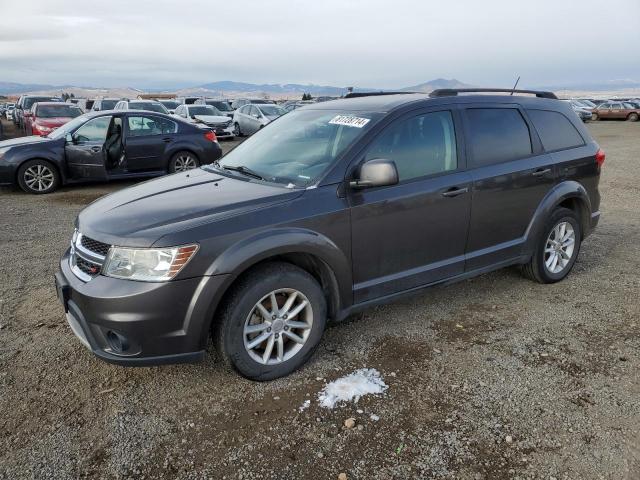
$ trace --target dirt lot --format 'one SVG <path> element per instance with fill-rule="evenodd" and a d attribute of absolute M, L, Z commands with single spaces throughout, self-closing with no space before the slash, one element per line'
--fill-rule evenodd
<path fill-rule="evenodd" d="M 594 123 L 589 127 L 608 155 L 601 183 L 603 217 L 597 232 L 586 241 L 572 275 L 560 284 L 545 286 L 528 282 L 512 268 L 444 288 L 433 289 L 403 301 L 375 309 L 329 329 L 317 353 L 307 367 L 288 378 L 266 384 L 252 383 L 221 367 L 212 353 L 204 364 L 133 369 L 109 365 L 94 358 L 71 333 L 54 293 L 53 276 L 58 258 L 68 244 L 75 215 L 90 201 L 131 183 L 72 187 L 47 196 L 31 196 L 7 189 L 0 190 L 0 449 L 0 479 L 30 478 L 335 479 L 342 472 L 350 479 L 461 478 L 640 479 L 640 268 L 640 123 Z M 378 368 L 389 387 L 385 394 L 331 410 L 321 408 L 315 398 L 325 383 L 363 367 Z M 342 425 L 348 417 L 356 418 L 356 427 L 346 430 Z M 305 400 L 312 400 L 309 409 L 298 410 Z"/>

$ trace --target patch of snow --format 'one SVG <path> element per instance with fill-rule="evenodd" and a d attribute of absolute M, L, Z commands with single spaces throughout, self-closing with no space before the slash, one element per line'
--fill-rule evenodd
<path fill-rule="evenodd" d="M 309 400 L 305 400 L 301 406 L 299 407 L 299 411 L 301 412 L 305 410 L 310 407 L 311 401 Z"/>
<path fill-rule="evenodd" d="M 379 372 L 375 369 L 361 369 L 327 384 L 324 388 L 318 395 L 318 399 L 320 406 L 331 409 L 334 408 L 337 403 L 353 401 L 357 403 L 362 396 L 370 394 L 382 394 L 388 387 L 383 380 Z"/>

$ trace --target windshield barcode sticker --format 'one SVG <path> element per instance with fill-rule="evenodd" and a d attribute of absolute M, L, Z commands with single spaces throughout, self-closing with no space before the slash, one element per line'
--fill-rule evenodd
<path fill-rule="evenodd" d="M 341 125 L 359 128 L 363 128 L 370 120 L 370 119 L 358 117 L 347 115 L 338 115 L 328 122 L 331 124 Z"/>

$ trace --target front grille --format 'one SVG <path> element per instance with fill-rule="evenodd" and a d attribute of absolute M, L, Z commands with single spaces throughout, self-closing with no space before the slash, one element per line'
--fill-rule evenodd
<path fill-rule="evenodd" d="M 85 236 L 77 231 L 72 241 L 72 246 L 69 261 L 72 271 L 77 277 L 86 282 L 99 275 L 103 264 L 110 248 L 110 245 Z"/>
<path fill-rule="evenodd" d="M 222 129 L 227 127 L 231 124 L 231 120 L 229 120 L 229 121 L 221 123 L 208 123 L 207 125 L 214 128 L 220 128 Z"/>
<path fill-rule="evenodd" d="M 85 236 L 81 236 L 81 246 L 101 256 L 106 256 L 109 250 L 110 245 L 103 243 Z"/>
<path fill-rule="evenodd" d="M 88 261 L 81 257 L 76 256 L 75 261 L 76 267 L 81 271 L 87 275 L 94 277 L 100 273 L 101 265 Z"/>

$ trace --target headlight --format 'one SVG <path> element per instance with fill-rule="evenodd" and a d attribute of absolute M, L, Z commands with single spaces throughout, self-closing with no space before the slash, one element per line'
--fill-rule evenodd
<path fill-rule="evenodd" d="M 189 262 L 198 249 L 197 244 L 179 247 L 155 249 L 151 248 L 137 249 L 131 248 L 111 247 L 108 254 L 102 271 L 104 275 L 116 278 L 141 281 L 154 282 L 168 281 L 177 275 L 180 270 Z"/>

